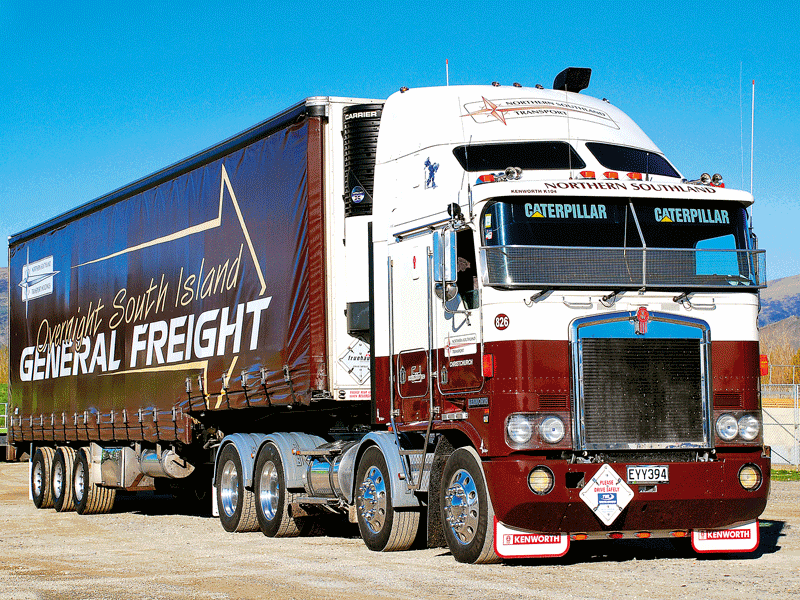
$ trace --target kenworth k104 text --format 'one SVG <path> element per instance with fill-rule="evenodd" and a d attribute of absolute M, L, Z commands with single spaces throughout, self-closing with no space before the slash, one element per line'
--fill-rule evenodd
<path fill-rule="evenodd" d="M 36 507 L 92 513 L 111 510 L 117 490 L 176 489 L 195 495 L 213 489 L 214 507 L 226 531 L 260 530 L 270 537 L 301 535 L 327 514 L 339 513 L 358 523 L 365 545 L 376 551 L 407 549 L 415 543 L 449 547 L 458 562 L 564 554 L 572 541 L 601 538 L 690 537 L 697 552 L 754 550 L 758 544 L 758 518 L 767 503 L 770 462 L 761 427 L 757 317 L 766 264 L 747 221 L 751 194 L 725 188 L 719 177 L 687 181 L 632 121 L 610 103 L 582 95 L 590 70 L 570 68 L 558 75 L 552 89 L 493 85 L 401 90 L 385 101 L 314 97 L 225 142 L 10 239 L 11 335 L 10 443 L 31 454 L 31 491 Z"/>

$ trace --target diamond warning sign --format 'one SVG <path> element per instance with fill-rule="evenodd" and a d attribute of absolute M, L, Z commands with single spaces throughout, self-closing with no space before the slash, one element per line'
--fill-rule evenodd
<path fill-rule="evenodd" d="M 612 524 L 631 500 L 634 494 L 632 490 L 610 465 L 604 464 L 580 492 L 580 497 L 602 522 L 607 526 Z"/>

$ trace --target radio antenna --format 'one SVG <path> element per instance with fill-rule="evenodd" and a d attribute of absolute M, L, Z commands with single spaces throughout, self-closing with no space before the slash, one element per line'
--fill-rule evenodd
<path fill-rule="evenodd" d="M 750 193 L 753 194 L 753 171 L 754 149 L 754 120 L 755 98 L 755 82 L 753 78 L 752 83 L 752 97 L 751 120 L 751 148 L 750 181 Z"/>
<path fill-rule="evenodd" d="M 739 96 L 740 102 L 740 145 L 741 167 L 741 188 L 744 188 L 744 171 L 743 136 L 743 107 L 742 84 L 742 72 L 743 64 L 741 61 L 740 64 Z"/>
<path fill-rule="evenodd" d="M 449 61 L 450 60 L 446 59 L 446 85 L 449 86 Z"/>

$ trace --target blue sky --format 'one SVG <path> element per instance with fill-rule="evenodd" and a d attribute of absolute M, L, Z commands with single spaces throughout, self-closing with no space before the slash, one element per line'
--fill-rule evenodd
<path fill-rule="evenodd" d="M 399 88 L 445 84 L 445 58 L 450 60 L 450 84 L 502 82 L 551 85 L 555 75 L 568 65 L 593 68 L 592 82 L 586 93 L 607 98 L 635 120 L 684 174 L 692 179 L 704 171 L 722 173 L 728 186 L 750 190 L 750 128 L 751 80 L 756 79 L 754 178 L 754 221 L 761 247 L 767 249 L 769 279 L 800 274 L 800 214 L 798 164 L 800 153 L 800 12 L 796 3 L 582 2 L 477 3 L 465 2 L 144 2 L 40 2 L 0 0 L 0 235 L 16 233 L 197 152 L 264 119 L 309 95 L 384 98 Z M 7 266 L 7 253 L 1 252 L 0 266 Z"/>

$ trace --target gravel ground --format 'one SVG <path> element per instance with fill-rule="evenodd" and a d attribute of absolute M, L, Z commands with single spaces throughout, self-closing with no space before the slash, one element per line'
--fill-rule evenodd
<path fill-rule="evenodd" d="M 268 539 L 259 533 L 227 534 L 215 519 L 181 514 L 181 504 L 170 498 L 159 496 L 120 498 L 113 514 L 87 516 L 36 509 L 27 496 L 27 463 L 0 463 L 0 600 L 57 599 L 80 600 L 107 599 L 349 599 L 387 598 L 412 599 L 476 598 L 617 599 L 733 598 L 776 599 L 800 598 L 800 482 L 773 482 L 770 500 L 761 522 L 761 546 L 755 554 L 696 556 L 687 544 L 676 545 L 664 540 L 574 543 L 566 556 L 559 559 L 508 562 L 500 565 L 478 566 L 457 564 L 446 549 L 430 549 L 386 554 L 370 552 L 349 528 L 335 537 L 324 536 L 289 539 Z"/>

